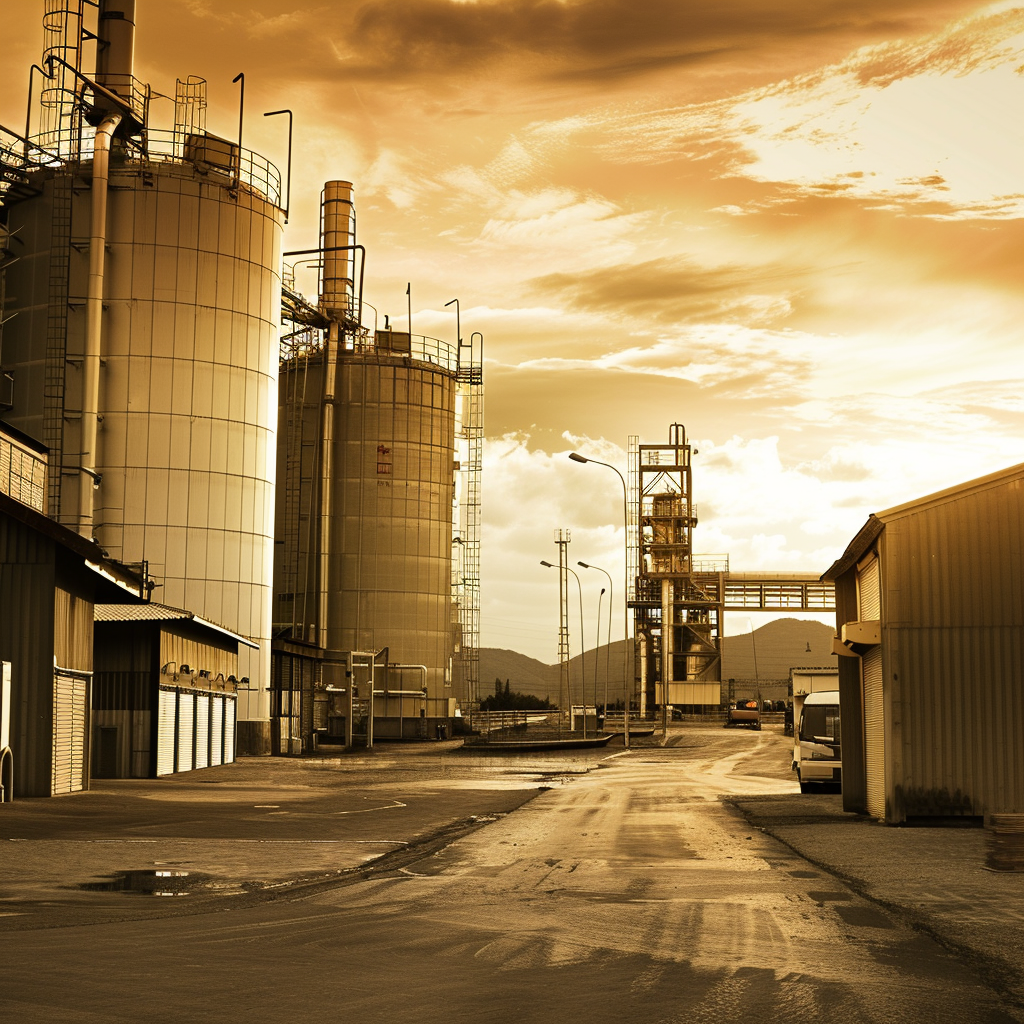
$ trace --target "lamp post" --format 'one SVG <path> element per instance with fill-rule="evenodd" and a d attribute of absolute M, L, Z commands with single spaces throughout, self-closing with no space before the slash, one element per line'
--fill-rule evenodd
<path fill-rule="evenodd" d="M 629 532 L 628 517 L 628 500 L 626 483 L 620 471 L 610 464 L 572 452 L 568 456 L 570 460 L 580 463 L 593 463 L 609 469 L 618 477 L 622 486 L 623 498 L 624 547 L 625 565 L 624 570 L 625 584 L 623 598 L 624 628 L 624 641 L 629 639 L 628 586 L 628 536 Z M 624 642 L 623 656 L 624 720 L 624 744 L 627 749 L 630 745 L 630 729 L 629 725 L 631 692 L 627 662 L 628 644 Z"/>
<path fill-rule="evenodd" d="M 598 723 L 597 707 L 598 671 L 601 624 L 601 606 L 606 589 L 603 586 L 600 591 L 598 605 L 596 627 L 596 639 L 594 657 L 593 691 L 595 706 L 595 731 Z M 606 678 L 606 690 L 607 688 L 607 676 Z"/>
<path fill-rule="evenodd" d="M 614 595 L 613 584 L 611 576 L 607 571 L 601 568 L 578 560 L 578 566 L 588 569 L 594 569 L 602 573 L 607 577 L 609 584 L 608 629 L 606 651 L 606 679 L 604 699 L 605 712 L 607 716 L 608 692 L 608 685 L 610 677 L 610 662 L 611 630 Z M 596 702 L 596 667 L 595 669 L 595 704 Z"/>
<path fill-rule="evenodd" d="M 585 642 L 583 609 L 582 588 L 580 578 L 570 567 L 565 566 L 566 571 L 572 574 L 578 584 L 581 633 L 581 685 L 583 708 L 583 738 L 586 739 L 586 699 L 585 676 Z M 539 563 L 544 567 L 558 568 L 551 563 L 543 560 Z M 569 697 L 570 713 L 570 724 L 572 717 L 571 693 Z"/>

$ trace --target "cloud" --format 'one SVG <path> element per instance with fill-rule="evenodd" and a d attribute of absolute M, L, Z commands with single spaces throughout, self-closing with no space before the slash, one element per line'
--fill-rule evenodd
<path fill-rule="evenodd" d="M 725 173 L 782 186 L 773 201 L 784 203 L 805 195 L 843 195 L 937 218 L 1014 218 L 1024 215 L 1024 195 L 1017 170 L 1024 162 L 1024 34 L 1024 8 L 979 14 L 922 40 L 866 47 L 836 65 L 728 99 L 606 121 L 607 138 L 599 149 L 606 157 L 627 162 L 688 161 L 725 151 L 732 158 Z"/>
<path fill-rule="evenodd" d="M 896 7 L 882 0 L 866 0 L 857 4 L 796 2 L 792 0 L 728 0 L 702 5 L 679 4 L 676 0 L 649 0 L 641 5 L 624 0 L 505 0 L 501 2 L 452 2 L 448 0 L 371 0 L 356 7 L 347 26 L 347 58 L 339 66 L 343 72 L 393 77 L 446 76 L 484 70 L 492 72 L 507 62 L 529 78 L 599 82 L 645 75 L 653 71 L 742 60 L 753 64 L 766 49 L 799 49 L 820 54 L 827 41 L 839 41 L 845 49 L 899 32 L 918 34 L 965 5 L 924 0 L 911 0 Z"/>
<path fill-rule="evenodd" d="M 528 192 L 513 191 L 504 198 L 499 209 L 484 224 L 476 242 L 476 247 L 502 251 L 506 261 L 520 255 L 532 255 L 573 268 L 584 268 L 620 260 L 634 251 L 635 243 L 632 237 L 645 218 L 643 213 L 629 213 L 603 198 L 564 188 L 543 188 Z"/>
<path fill-rule="evenodd" d="M 558 296 L 575 309 L 629 315 L 653 322 L 674 324 L 714 320 L 747 323 L 769 323 L 787 315 L 791 308 L 788 298 L 801 274 L 796 268 L 751 267 L 734 264 L 714 267 L 701 265 L 695 260 L 680 255 L 606 267 L 580 274 L 570 274 L 563 271 L 533 279 L 530 283 L 540 292 Z"/>

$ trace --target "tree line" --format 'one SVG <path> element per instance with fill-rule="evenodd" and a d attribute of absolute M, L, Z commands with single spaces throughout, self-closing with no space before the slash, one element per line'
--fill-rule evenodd
<path fill-rule="evenodd" d="M 511 711 L 554 710 L 556 706 L 550 703 L 548 699 L 511 690 L 510 680 L 506 679 L 503 685 L 501 679 L 496 677 L 494 694 L 482 699 L 479 706 L 482 711 Z"/>

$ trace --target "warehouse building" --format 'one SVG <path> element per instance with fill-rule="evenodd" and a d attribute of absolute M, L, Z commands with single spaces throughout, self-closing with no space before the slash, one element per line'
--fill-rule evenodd
<path fill-rule="evenodd" d="M 822 579 L 835 582 L 842 726 L 844 808 L 895 824 L 914 819 L 987 818 L 994 813 L 1024 813 L 1024 468 L 1023 463 L 873 515 Z"/>

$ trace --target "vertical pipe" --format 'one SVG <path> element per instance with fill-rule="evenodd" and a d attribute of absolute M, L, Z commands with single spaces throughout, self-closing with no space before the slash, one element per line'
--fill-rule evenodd
<path fill-rule="evenodd" d="M 329 327 L 324 357 L 325 361 L 322 403 L 321 438 L 320 525 L 320 568 L 318 624 L 318 644 L 325 649 L 329 647 L 329 631 L 331 547 L 331 531 L 334 466 L 334 418 L 337 368 L 339 348 L 339 324 L 332 320 Z"/>
<path fill-rule="evenodd" d="M 351 314 L 352 290 L 351 253 L 333 251 L 339 246 L 348 245 L 352 218 L 352 184 L 344 181 L 325 182 L 322 205 L 324 267 L 321 291 L 321 304 L 330 320 L 325 356 L 321 435 L 322 445 L 321 490 L 319 643 L 323 648 L 328 646 L 329 612 L 331 585 L 331 539 L 335 448 L 334 427 L 338 361 L 343 339 L 340 319 Z"/>
<path fill-rule="evenodd" d="M 135 0 L 100 0 L 98 19 L 98 39 L 96 53 L 96 82 L 120 97 L 132 107 L 135 22 Z M 102 103 L 102 97 L 96 97 L 97 102 Z"/>
<path fill-rule="evenodd" d="M 326 314 L 332 318 L 351 319 L 353 310 L 353 251 L 339 251 L 339 248 L 354 245 L 353 211 L 353 187 L 351 182 L 335 180 L 326 182 L 324 187 L 322 212 L 324 261 L 321 294 L 321 304 Z"/>
<path fill-rule="evenodd" d="M 113 114 L 104 119 L 96 129 L 93 155 L 88 286 L 87 290 L 85 350 L 83 365 L 82 433 L 79 488 L 79 532 L 90 540 L 93 534 L 94 488 L 99 482 L 97 467 L 99 463 L 98 450 L 99 383 L 102 346 L 102 305 L 104 286 L 107 202 L 110 146 L 112 136 L 121 120 L 120 114 Z"/>

